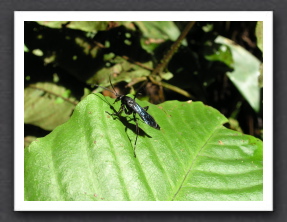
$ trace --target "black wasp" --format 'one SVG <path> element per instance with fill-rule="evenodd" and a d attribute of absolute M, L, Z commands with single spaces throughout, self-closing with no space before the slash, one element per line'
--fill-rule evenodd
<path fill-rule="evenodd" d="M 123 111 L 128 115 L 133 114 L 133 117 L 136 124 L 136 130 L 137 134 L 134 146 L 136 147 L 136 144 L 139 133 L 139 129 L 136 117 L 137 113 L 145 123 L 150 126 L 156 129 L 160 130 L 160 126 L 159 126 L 151 115 L 147 113 L 147 111 L 149 107 L 148 106 L 144 107 L 142 107 L 138 104 L 136 103 L 135 98 L 133 100 L 131 97 L 124 95 L 118 94 L 115 89 L 111 82 L 111 80 L 109 77 L 110 84 L 113 90 L 113 91 L 107 88 L 97 85 L 95 85 L 111 92 L 117 97 L 114 103 L 118 101 L 121 101 L 121 105 L 119 111 L 115 112 L 116 113 L 111 114 L 106 111 L 109 115 L 113 115 L 119 116 L 122 112 Z M 136 157 L 135 151 L 135 147 L 134 150 L 134 156 Z"/>

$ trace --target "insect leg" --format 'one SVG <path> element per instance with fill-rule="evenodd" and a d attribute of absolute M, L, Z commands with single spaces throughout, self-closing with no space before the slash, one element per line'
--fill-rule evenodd
<path fill-rule="evenodd" d="M 112 114 L 106 111 L 106 113 L 108 113 L 109 115 L 116 116 L 114 115 L 119 116 L 121 114 L 125 107 L 124 108 L 124 104 L 121 104 L 121 106 L 118 112 L 116 112 Z"/>
<path fill-rule="evenodd" d="M 136 137 L 134 145 L 134 156 L 136 159 L 136 153 L 135 148 L 136 150 L 136 144 L 139 133 L 139 129 L 138 124 L 136 117 L 136 113 L 134 111 L 133 114 L 134 120 L 136 124 Z"/>
<path fill-rule="evenodd" d="M 124 110 L 125 114 L 129 115 L 133 113 L 133 110 L 129 110 L 125 105 Z"/>
<path fill-rule="evenodd" d="M 150 106 L 147 106 L 142 108 L 146 111 L 147 111 L 149 107 Z"/>

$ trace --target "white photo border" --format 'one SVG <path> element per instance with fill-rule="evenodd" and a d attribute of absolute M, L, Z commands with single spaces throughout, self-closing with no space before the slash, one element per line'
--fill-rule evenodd
<path fill-rule="evenodd" d="M 164 11 L 15 11 L 14 16 L 14 122 L 14 210 L 17 211 L 273 211 L 273 12 L 271 11 Z M 263 113 L 264 127 L 263 136 L 264 140 L 263 145 L 263 201 L 119 201 L 24 201 L 24 140 L 18 139 L 23 137 L 24 133 L 24 98 L 23 94 L 24 82 L 24 21 L 172 21 L 177 21 L 263 21 L 263 45 L 264 49 L 263 60 L 264 79 L 263 102 Z"/>

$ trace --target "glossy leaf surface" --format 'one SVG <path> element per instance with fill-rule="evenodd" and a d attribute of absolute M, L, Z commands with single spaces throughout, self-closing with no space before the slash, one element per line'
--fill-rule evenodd
<path fill-rule="evenodd" d="M 116 200 L 149 201 L 158 200 L 162 201 L 183 200 L 194 201 L 198 200 L 205 201 L 210 200 L 219 201 L 230 200 L 234 201 L 243 200 L 262 200 L 263 179 L 262 172 L 262 141 L 250 136 L 233 131 L 221 125 L 228 120 L 216 110 L 199 102 L 186 102 L 170 101 L 156 106 L 145 102 L 137 101 L 143 107 L 149 105 L 148 113 L 152 115 L 160 126 L 162 130 L 157 130 L 138 120 L 141 131 L 136 148 L 137 159 L 134 156 L 135 124 L 131 116 L 124 115 L 119 118 L 113 118 L 104 111 L 113 112 L 110 105 L 114 100 L 98 94 L 91 94 L 78 104 L 70 120 L 55 129 L 52 133 L 32 143 L 25 151 L 25 200 L 77 200 L 112 201 Z M 114 104 L 115 110 L 119 110 L 120 102 Z"/>

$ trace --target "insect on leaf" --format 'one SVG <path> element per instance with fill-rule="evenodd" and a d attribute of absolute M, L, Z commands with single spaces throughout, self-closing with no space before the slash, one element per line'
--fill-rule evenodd
<path fill-rule="evenodd" d="M 148 103 L 136 100 L 141 107 L 150 106 L 148 111 L 160 126 L 160 130 L 154 129 L 139 119 L 140 134 L 138 138 L 136 150 L 137 158 L 133 156 L 133 144 L 136 136 L 135 131 L 135 123 L 129 115 L 113 118 L 104 111 L 112 112 L 119 109 L 120 103 L 111 104 L 115 101 L 100 94 L 93 94 L 88 96 L 77 105 L 70 120 L 58 127 L 51 133 L 43 138 L 39 138 L 25 149 L 25 200 L 93 201 L 190 201 L 259 201 L 263 199 L 262 141 L 250 136 L 225 128 L 222 124 L 226 122 L 226 118 L 216 110 L 199 102 L 186 102 L 170 101 L 156 106 Z"/>

